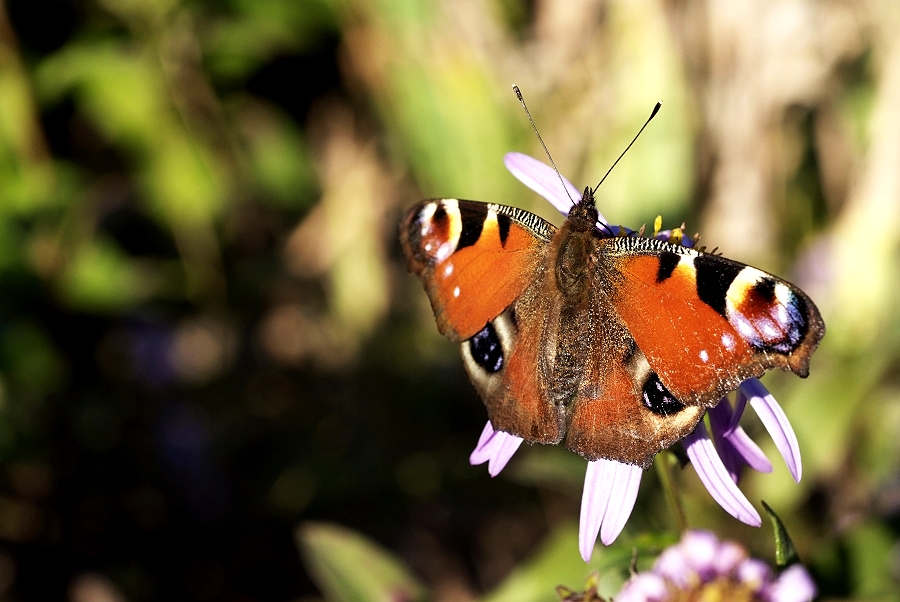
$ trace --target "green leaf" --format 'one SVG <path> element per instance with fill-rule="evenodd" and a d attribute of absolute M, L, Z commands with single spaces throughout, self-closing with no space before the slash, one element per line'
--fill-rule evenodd
<path fill-rule="evenodd" d="M 482 602 L 554 602 L 558 600 L 556 587 L 561 584 L 571 584 L 576 590 L 597 566 L 603 554 L 601 550 L 596 550 L 591 564 L 585 564 L 579 555 L 577 526 L 573 524 L 566 524 L 554 531 L 534 556 L 522 563 L 492 592 L 482 599 Z"/>
<path fill-rule="evenodd" d="M 845 574 L 850 574 L 851 591 L 854 599 L 862 599 L 880 602 L 898 602 L 897 582 L 894 562 L 896 545 L 896 536 L 891 528 L 878 521 L 868 519 L 854 527 L 842 536 L 846 557 Z"/>
<path fill-rule="evenodd" d="M 324 523 L 303 523 L 295 532 L 295 539 L 304 559 L 305 566 L 328 602 L 408 602 L 426 599 L 427 590 L 408 570 L 403 564 L 385 549 L 362 535 L 339 525 Z"/>
<path fill-rule="evenodd" d="M 69 262 L 59 282 L 61 296 L 68 305 L 83 310 L 101 312 L 120 311 L 146 295 L 150 281 L 139 274 L 135 264 L 113 241 L 98 239 L 91 243 L 72 250 Z"/>
<path fill-rule="evenodd" d="M 764 501 L 761 502 L 767 514 L 773 525 L 776 547 L 776 564 L 779 569 L 783 569 L 791 565 L 799 562 L 799 557 L 792 541 L 782 521 L 770 506 Z"/>

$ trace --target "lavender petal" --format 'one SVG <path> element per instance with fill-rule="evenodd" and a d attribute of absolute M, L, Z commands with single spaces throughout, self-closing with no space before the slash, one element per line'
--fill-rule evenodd
<path fill-rule="evenodd" d="M 759 514 L 739 489 L 729 475 L 711 440 L 702 421 L 691 435 L 686 436 L 683 441 L 689 458 L 701 480 L 713 498 L 730 514 L 739 520 L 749 525 L 760 526 L 761 522 Z"/>
<path fill-rule="evenodd" d="M 498 430 L 493 437 L 502 439 L 499 447 L 493 457 L 489 460 L 488 471 L 491 477 L 496 477 L 503 469 L 517 450 L 523 441 L 522 438 Z"/>
<path fill-rule="evenodd" d="M 747 554 L 746 550 L 736 543 L 728 541 L 723 541 L 720 545 L 716 557 L 713 561 L 716 573 L 720 575 L 730 575 L 741 563 L 747 559 Z"/>
<path fill-rule="evenodd" d="M 739 417 L 738 411 L 733 410 L 728 400 L 724 397 L 719 404 L 708 411 L 712 433 L 722 460 L 733 480 L 738 483 L 741 470 L 744 464 L 759 472 L 767 473 L 772 471 L 772 466 L 767 457 L 737 422 L 734 418 Z M 746 402 L 746 398 L 740 391 L 738 395 L 739 403 L 738 409 L 742 412 Z"/>
<path fill-rule="evenodd" d="M 682 547 L 680 543 L 665 549 L 654 563 L 654 572 L 674 583 L 681 588 L 686 588 L 695 577 Z"/>
<path fill-rule="evenodd" d="M 582 195 L 574 185 L 563 177 L 564 189 L 560 182 L 560 176 L 553 168 L 534 158 L 521 153 L 513 152 L 505 154 L 504 163 L 507 168 L 517 179 L 551 203 L 554 207 L 566 216 L 573 204 L 580 200 Z"/>
<path fill-rule="evenodd" d="M 478 465 L 489 461 L 495 454 L 501 442 L 500 439 L 494 439 L 495 432 L 490 421 L 488 421 L 485 426 L 480 436 L 476 447 L 470 455 L 469 461 L 471 465 Z"/>
<path fill-rule="evenodd" d="M 741 384 L 747 394 L 750 405 L 754 408 L 763 424 L 770 434 L 775 444 L 782 456 L 792 476 L 796 482 L 800 481 L 802 473 L 802 466 L 798 441 L 788 419 L 778 403 L 763 385 L 756 379 L 749 379 Z"/>
<path fill-rule="evenodd" d="M 733 413 L 730 403 L 726 397 L 723 397 L 717 405 L 709 409 L 707 413 L 710 418 L 711 429 L 715 435 L 727 436 L 737 425 L 733 423 Z"/>
<path fill-rule="evenodd" d="M 733 446 L 735 452 L 740 455 L 747 465 L 758 472 L 767 473 L 772 472 L 773 468 L 771 463 L 761 449 L 747 434 L 742 427 L 737 427 L 730 435 L 726 436 L 726 440 Z"/>
<path fill-rule="evenodd" d="M 494 477 L 501 472 L 521 444 L 523 439 L 513 435 L 493 429 L 492 423 L 488 420 L 481 434 L 478 442 L 469 459 L 471 465 L 478 465 L 487 462 L 489 474 Z"/>
<path fill-rule="evenodd" d="M 743 381 L 738 387 L 735 406 L 732 411 L 732 420 L 730 426 L 730 430 L 732 430 L 738 426 L 746 406 L 747 398 L 744 385 L 747 381 Z"/>
<path fill-rule="evenodd" d="M 586 470 L 580 514 L 579 539 L 579 548 L 581 555 L 586 563 L 590 560 L 600 527 L 608 505 L 616 472 L 616 462 L 602 459 L 589 462 Z"/>
<path fill-rule="evenodd" d="M 763 597 L 769 602 L 808 602 L 816 595 L 817 589 L 810 575 L 802 565 L 796 564 L 788 568 L 779 576 L 775 582 L 764 588 Z"/>
<path fill-rule="evenodd" d="M 727 398 L 723 398 L 718 405 L 707 411 L 710 418 L 710 431 L 721 459 L 729 475 L 735 483 L 739 483 L 742 470 L 745 464 L 743 456 L 737 451 L 727 437 L 733 432 L 731 407 Z"/>
<path fill-rule="evenodd" d="M 624 586 L 622 590 L 615 598 L 615 602 L 663 602 L 670 599 L 670 595 L 664 579 L 660 576 L 653 573 L 642 573 L 634 577 Z"/>
<path fill-rule="evenodd" d="M 754 588 L 761 588 L 771 581 L 772 572 L 770 567 L 764 561 L 754 558 L 748 558 L 737 567 L 736 571 L 736 576 L 739 582 L 746 584 Z"/>
<path fill-rule="evenodd" d="M 683 534 L 680 546 L 689 567 L 700 576 L 703 581 L 715 578 L 715 566 L 714 562 L 718 554 L 719 548 L 719 542 L 716 536 L 710 532 L 701 530 L 692 530 Z"/>
<path fill-rule="evenodd" d="M 615 462 L 615 475 L 611 489 L 610 499 L 603 516 L 600 532 L 601 542 L 605 545 L 611 545 L 621 532 L 632 512 L 637 497 L 643 471 L 639 466 Z"/>

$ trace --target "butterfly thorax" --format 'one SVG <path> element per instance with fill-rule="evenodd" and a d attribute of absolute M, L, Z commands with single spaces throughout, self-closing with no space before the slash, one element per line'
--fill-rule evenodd
<path fill-rule="evenodd" d="M 558 289 L 569 302 L 575 305 L 580 305 L 579 301 L 585 297 L 590 281 L 588 277 L 592 253 L 595 246 L 595 227 L 598 217 L 591 188 L 586 188 L 581 200 L 572 207 L 565 223 L 553 241 L 555 248 L 555 260 L 554 264 L 556 284 Z"/>

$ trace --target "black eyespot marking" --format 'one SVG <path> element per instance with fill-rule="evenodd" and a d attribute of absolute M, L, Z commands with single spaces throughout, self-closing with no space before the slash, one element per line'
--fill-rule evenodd
<path fill-rule="evenodd" d="M 469 340 L 470 351 L 473 361 L 488 373 L 493 374 L 499 371 L 503 366 L 504 360 L 502 347 L 501 343 L 493 326 L 489 322 L 483 329 L 476 334 Z"/>
<path fill-rule="evenodd" d="M 775 290 L 776 282 L 771 278 L 764 278 L 755 284 L 754 288 L 754 292 L 759 299 L 765 302 L 770 303 L 776 300 Z"/>
<path fill-rule="evenodd" d="M 444 207 L 442 203 L 438 203 L 437 208 L 434 212 L 431 219 L 435 224 L 439 225 L 443 225 L 446 221 L 448 216 Z"/>
<path fill-rule="evenodd" d="M 649 378 L 645 383 L 642 390 L 643 401 L 646 407 L 652 412 L 658 415 L 665 416 L 671 415 L 680 412 L 685 406 L 678 401 L 665 387 L 659 379 L 656 373 L 651 372 Z"/>
<path fill-rule="evenodd" d="M 792 293 L 791 300 L 787 305 L 790 327 L 785 346 L 789 350 L 785 353 L 795 350 L 805 338 L 809 329 L 809 324 L 807 318 L 809 311 L 806 303 L 803 298 Z"/>
<path fill-rule="evenodd" d="M 488 208 L 487 204 L 481 203 L 464 204 L 460 203 L 459 207 L 461 223 L 461 231 L 458 242 L 456 247 L 456 251 L 475 244 L 481 236 L 484 223 L 488 213 Z"/>
<path fill-rule="evenodd" d="M 743 269 L 741 265 L 713 256 L 700 255 L 693 260 L 696 271 L 697 291 L 699 298 L 725 318 L 726 316 L 726 294 L 732 282 Z"/>
<path fill-rule="evenodd" d="M 680 260 L 680 258 L 678 254 L 666 251 L 660 254 L 659 259 L 659 265 L 656 280 L 658 284 L 668 279 L 672 275 Z"/>
<path fill-rule="evenodd" d="M 504 214 L 497 213 L 497 218 L 500 242 L 504 248 L 508 237 L 511 226 L 511 221 L 510 217 Z"/>

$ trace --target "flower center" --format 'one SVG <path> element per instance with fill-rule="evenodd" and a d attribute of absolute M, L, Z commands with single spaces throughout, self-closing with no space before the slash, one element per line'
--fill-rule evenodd
<path fill-rule="evenodd" d="M 669 582 L 670 597 L 667 602 L 761 602 L 762 598 L 758 594 L 758 587 L 753 587 L 753 584 L 741 583 L 727 577 L 719 577 L 712 581 L 689 586 L 684 590 Z"/>

